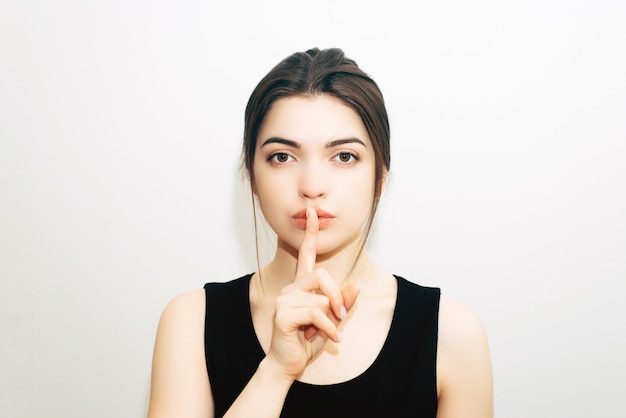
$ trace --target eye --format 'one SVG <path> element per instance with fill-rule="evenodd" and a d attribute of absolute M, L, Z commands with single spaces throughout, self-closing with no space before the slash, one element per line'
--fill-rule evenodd
<path fill-rule="evenodd" d="M 358 156 L 353 153 L 344 151 L 345 152 L 339 152 L 339 153 L 335 155 L 334 159 L 339 162 L 343 164 L 347 164 L 356 162 L 358 160 Z"/>
<path fill-rule="evenodd" d="M 270 163 L 281 164 L 287 163 L 291 161 L 293 159 L 289 154 L 282 152 L 279 152 L 269 155 L 268 160 Z"/>

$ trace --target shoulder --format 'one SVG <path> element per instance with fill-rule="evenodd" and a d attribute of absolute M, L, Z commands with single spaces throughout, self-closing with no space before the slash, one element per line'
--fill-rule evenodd
<path fill-rule="evenodd" d="M 486 338 L 485 330 L 481 319 L 474 311 L 464 304 L 444 294 L 440 295 L 439 320 L 439 337 L 440 343 L 459 343 L 476 341 Z"/>
<path fill-rule="evenodd" d="M 150 403 L 149 410 L 149 417 L 173 416 L 180 414 L 186 416 L 206 416 L 211 413 L 212 403 L 204 353 L 205 293 L 204 289 L 198 289 L 177 296 L 168 303 L 162 312 L 158 327 L 153 356 Z"/>
<path fill-rule="evenodd" d="M 205 318 L 205 293 L 204 289 L 199 289 L 181 294 L 170 300 L 164 308 L 159 321 L 155 348 L 159 353 L 166 352 L 173 356 L 194 354 L 194 356 L 199 358 L 201 353 L 198 348 L 203 347 L 203 333 Z"/>
<path fill-rule="evenodd" d="M 190 320 L 200 318 L 204 321 L 205 309 L 205 289 L 197 289 L 179 295 L 169 301 L 162 312 L 159 327 L 163 325 L 167 325 L 172 321 L 178 322 L 179 319 Z"/>
<path fill-rule="evenodd" d="M 492 402 L 492 378 L 491 363 L 486 332 L 482 320 L 474 311 L 465 305 L 445 295 L 441 295 L 439 315 L 438 345 L 437 356 L 437 381 L 441 413 L 441 417 L 458 416 L 458 412 L 464 411 L 465 416 L 491 416 Z"/>
<path fill-rule="evenodd" d="M 488 346 L 486 332 L 482 321 L 478 315 L 471 309 L 464 304 L 447 296 L 442 294 L 440 300 L 438 335 L 438 363 L 444 366 L 453 365 L 468 361 L 473 361 L 477 358 L 483 358 L 488 352 Z"/>
<path fill-rule="evenodd" d="M 197 360 L 203 360 L 203 333 L 205 318 L 205 289 L 197 289 L 177 296 L 168 302 L 161 315 L 157 331 L 155 350 L 155 357 L 163 353 L 168 361 L 176 357 L 191 356 Z"/>

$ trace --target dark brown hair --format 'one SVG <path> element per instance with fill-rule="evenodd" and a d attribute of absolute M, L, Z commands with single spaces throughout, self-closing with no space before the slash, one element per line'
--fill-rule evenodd
<path fill-rule="evenodd" d="M 311 97 L 325 95 L 337 98 L 359 115 L 371 140 L 375 157 L 375 187 L 371 212 L 366 226 L 362 249 L 370 230 L 379 201 L 385 179 L 390 167 L 390 131 L 387 113 L 382 93 L 375 81 L 359 68 L 355 61 L 346 57 L 343 51 L 337 48 L 323 49 L 314 48 L 303 52 L 294 53 L 275 66 L 258 84 L 252 93 L 246 107 L 242 155 L 243 163 L 252 185 L 254 182 L 254 160 L 258 133 L 266 115 L 275 101 L 281 98 L 297 96 Z"/>

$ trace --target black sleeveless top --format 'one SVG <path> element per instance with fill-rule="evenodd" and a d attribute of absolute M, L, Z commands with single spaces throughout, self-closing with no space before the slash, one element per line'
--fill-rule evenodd
<path fill-rule="evenodd" d="M 295 381 L 289 391 L 280 417 L 323 417 L 327 418 L 338 417 L 437 417 L 436 359 L 440 289 L 420 286 L 395 275 L 398 285 L 397 300 L 391 326 L 386 340 L 378 356 L 369 368 L 359 376 L 338 384 L 316 385 Z M 206 294 L 205 349 L 207 367 L 213 396 L 216 417 L 222 417 L 247 384 L 265 355 L 254 331 L 249 302 L 250 274 L 226 283 L 208 283 L 204 286 Z"/>

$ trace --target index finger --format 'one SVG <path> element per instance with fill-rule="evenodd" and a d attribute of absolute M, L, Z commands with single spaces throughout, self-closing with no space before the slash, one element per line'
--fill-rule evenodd
<path fill-rule="evenodd" d="M 317 240 L 319 229 L 319 223 L 316 211 L 312 207 L 307 207 L 306 214 L 306 219 L 304 236 L 299 249 L 296 272 L 296 279 L 314 270 L 316 258 Z"/>

